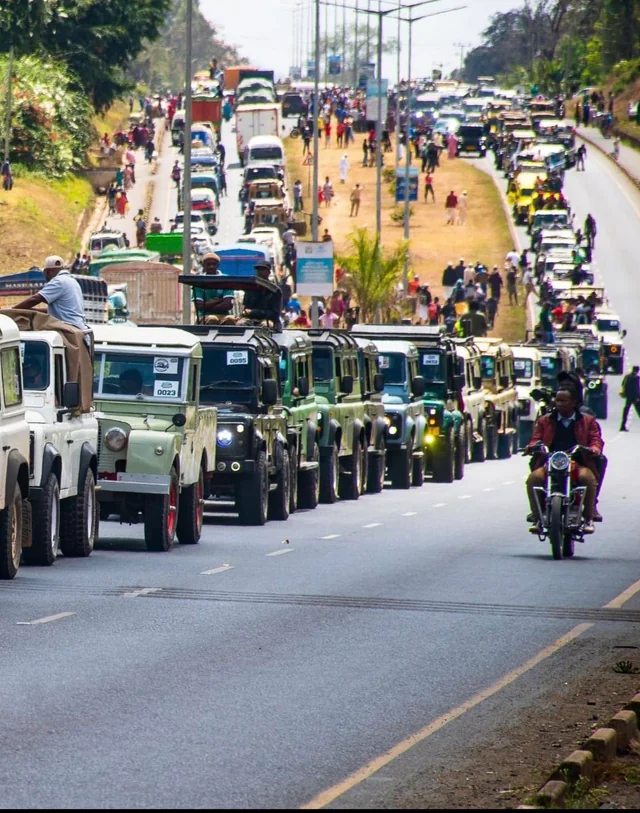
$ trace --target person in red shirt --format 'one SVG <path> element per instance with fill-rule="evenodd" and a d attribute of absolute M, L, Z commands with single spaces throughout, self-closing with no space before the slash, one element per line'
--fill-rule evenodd
<path fill-rule="evenodd" d="M 458 205 L 458 199 L 454 191 L 452 190 L 447 197 L 445 204 L 445 208 L 447 212 L 447 225 L 455 225 L 457 207 Z"/>
<path fill-rule="evenodd" d="M 435 205 L 435 195 L 433 185 L 433 176 L 428 171 L 425 178 L 425 186 L 424 197 L 425 203 L 427 203 L 429 194 L 430 193 Z"/>
<path fill-rule="evenodd" d="M 311 327 L 311 323 L 305 310 L 301 310 L 300 314 L 290 323 L 292 327 L 301 328 L 307 328 Z"/>
<path fill-rule="evenodd" d="M 338 149 L 343 147 L 343 141 L 345 128 L 343 122 L 338 122 L 336 130 L 337 145 Z"/>

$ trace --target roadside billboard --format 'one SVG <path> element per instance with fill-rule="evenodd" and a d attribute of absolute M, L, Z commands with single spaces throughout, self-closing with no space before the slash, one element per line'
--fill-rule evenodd
<path fill-rule="evenodd" d="M 298 242 L 297 247 L 296 272 L 296 291 L 299 295 L 308 296 L 328 296 L 332 294 L 334 289 L 334 269 L 333 242 Z"/>

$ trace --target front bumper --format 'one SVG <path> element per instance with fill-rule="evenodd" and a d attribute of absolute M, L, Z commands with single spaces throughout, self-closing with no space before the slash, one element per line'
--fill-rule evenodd
<path fill-rule="evenodd" d="M 99 495 L 112 493 L 118 495 L 133 493 L 151 495 L 168 495 L 170 491 L 171 475 L 159 475 L 128 473 L 119 472 L 116 480 L 104 479 L 99 479 L 96 489 Z"/>
<path fill-rule="evenodd" d="M 255 472 L 255 462 L 253 459 L 243 460 L 225 460 L 217 459 L 214 475 L 234 475 L 251 474 Z"/>

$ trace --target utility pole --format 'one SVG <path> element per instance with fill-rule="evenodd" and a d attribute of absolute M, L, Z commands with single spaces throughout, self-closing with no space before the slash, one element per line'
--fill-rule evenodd
<path fill-rule="evenodd" d="M 355 24 L 354 47 L 354 89 L 357 89 L 359 80 L 358 61 L 358 35 L 359 15 L 358 0 L 355 0 Z"/>
<path fill-rule="evenodd" d="M 342 24 L 342 57 L 341 74 L 342 84 L 346 85 L 347 54 L 346 51 L 346 0 L 343 0 L 342 11 L 343 9 Z"/>
<path fill-rule="evenodd" d="M 468 43 L 460 43 L 456 42 L 458 43 L 454 43 L 454 47 L 460 49 L 460 74 L 462 74 L 464 58 L 464 50 L 472 47 L 472 44 Z"/>
<path fill-rule="evenodd" d="M 186 41 L 185 86 L 184 158 L 183 188 L 183 274 L 191 274 L 191 151 L 192 105 L 192 88 L 191 84 L 192 64 L 192 32 L 193 0 L 186 0 Z M 183 290 L 182 320 L 185 325 L 191 324 L 191 297 Z"/>
<path fill-rule="evenodd" d="M 312 199 L 313 203 L 312 212 L 312 241 L 318 243 L 318 196 L 319 174 L 319 154 L 318 117 L 320 113 L 319 94 L 319 71 L 320 49 L 320 0 L 315 0 L 315 62 L 313 108 L 313 180 Z M 319 328 L 319 318 L 318 299 L 316 295 L 312 299 L 311 315 L 313 328 Z"/>
<path fill-rule="evenodd" d="M 396 71 L 397 78 L 396 85 L 396 118 L 395 137 L 394 141 L 395 145 L 395 162 L 396 172 L 398 171 L 398 167 L 400 164 L 400 154 L 399 150 L 400 144 L 400 34 L 401 36 L 400 24 L 403 18 L 398 15 L 398 49 Z"/>
<path fill-rule="evenodd" d="M 12 85 L 13 67 L 14 49 L 11 45 L 9 52 L 7 76 L 6 116 L 5 127 L 4 160 L 7 160 L 9 156 L 11 129 L 12 105 Z"/>

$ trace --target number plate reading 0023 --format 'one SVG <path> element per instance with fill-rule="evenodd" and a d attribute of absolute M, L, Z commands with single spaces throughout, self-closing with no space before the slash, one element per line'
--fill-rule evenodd
<path fill-rule="evenodd" d="M 167 381 L 160 379 L 156 379 L 154 383 L 154 396 L 159 397 L 169 397 L 174 398 L 178 397 L 178 381 Z"/>

